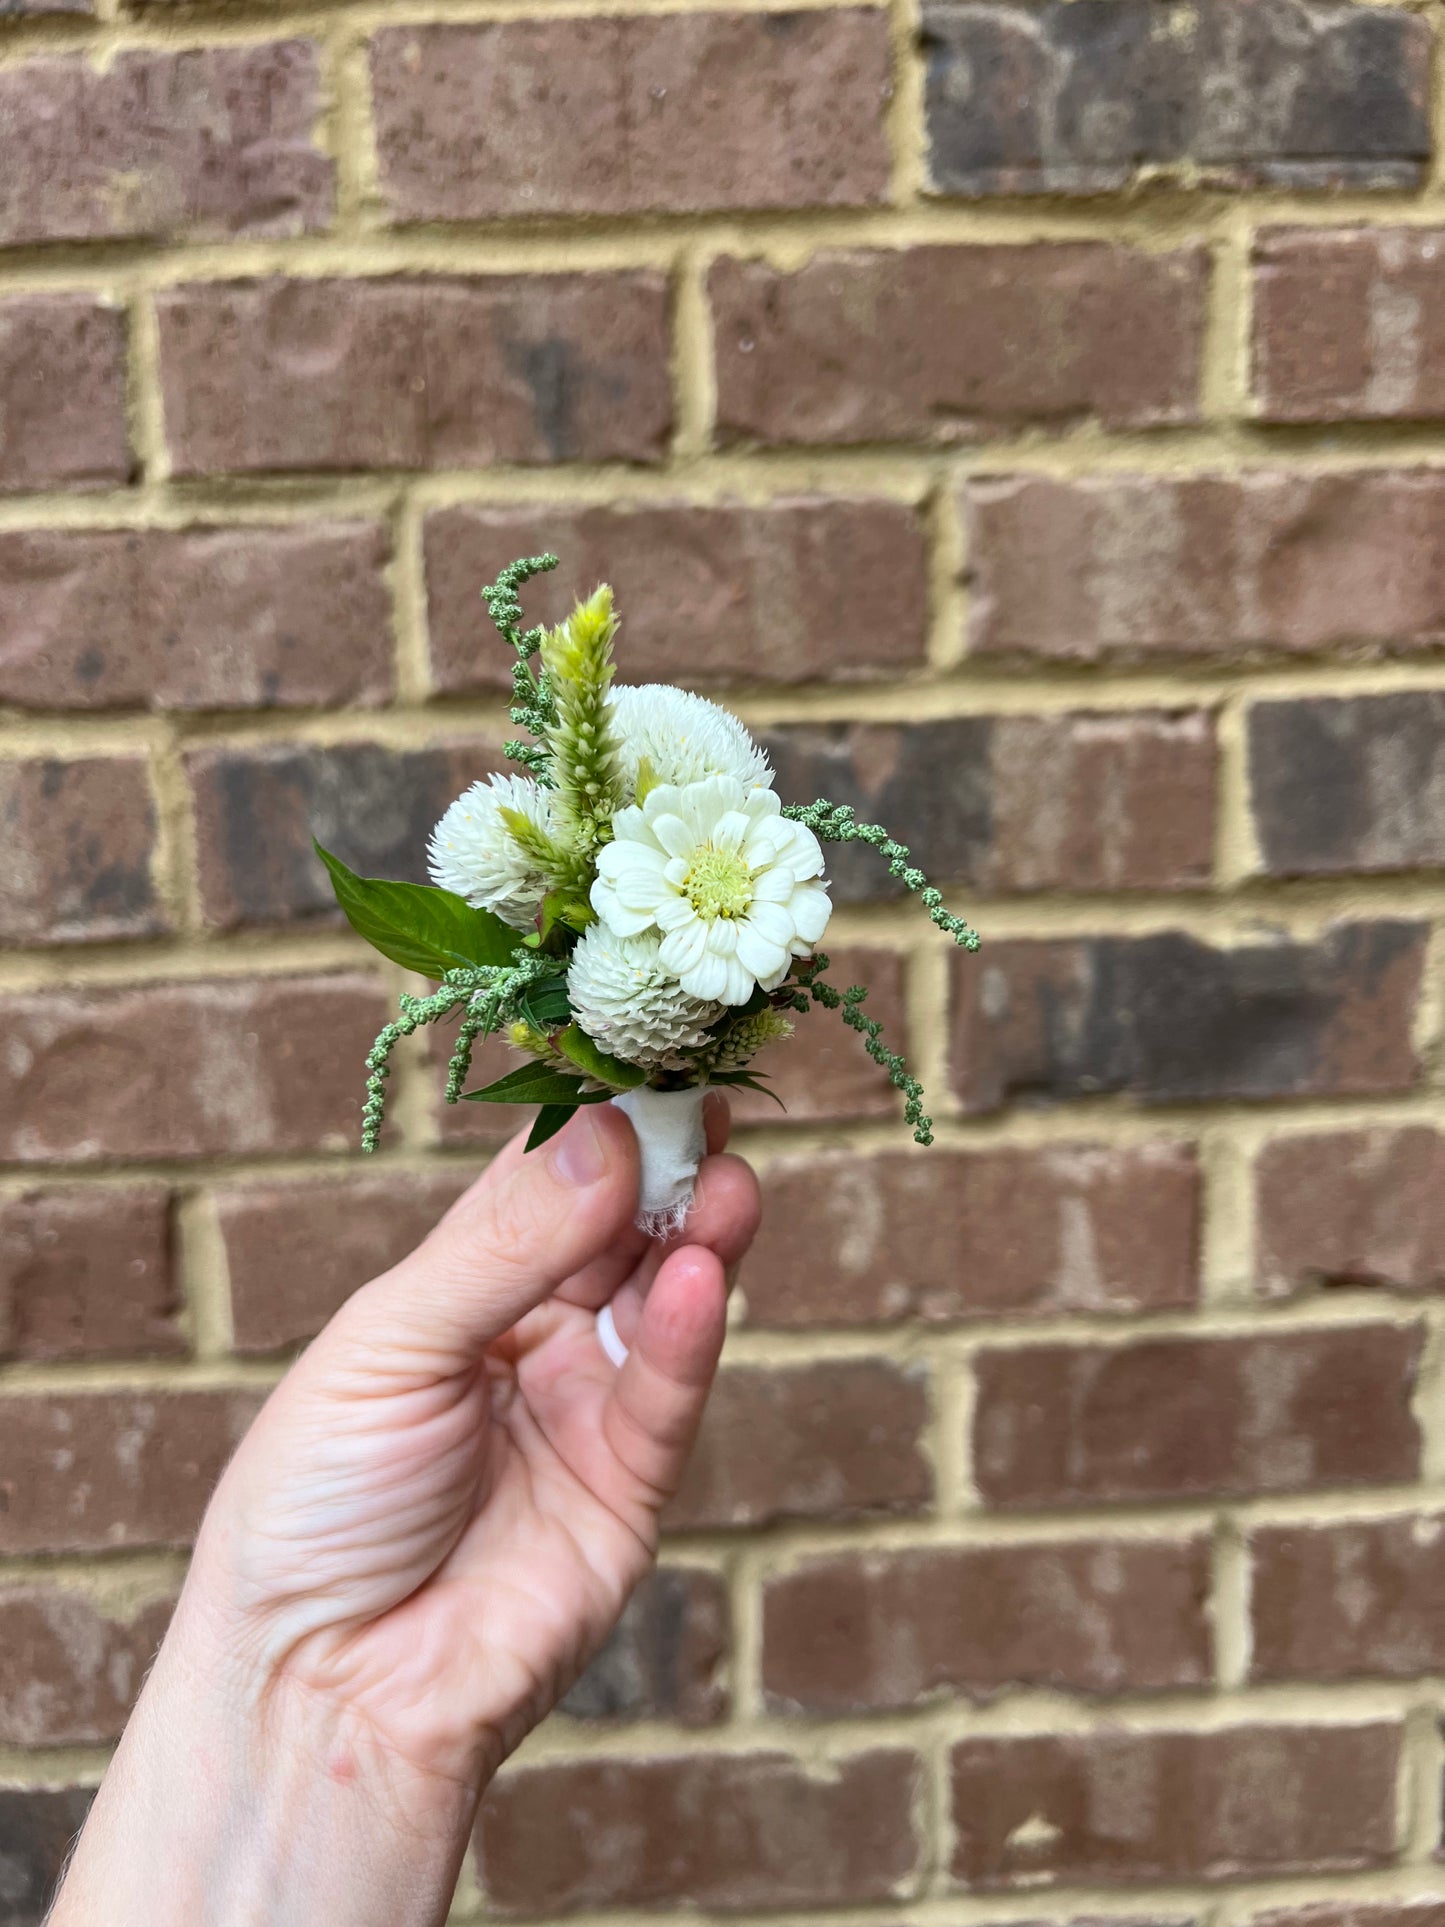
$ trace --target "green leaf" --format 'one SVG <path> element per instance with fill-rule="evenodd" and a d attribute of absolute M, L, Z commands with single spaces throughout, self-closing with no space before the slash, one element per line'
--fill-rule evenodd
<path fill-rule="evenodd" d="M 552 1025 L 570 1019 L 571 1011 L 566 989 L 565 976 L 561 974 L 543 979 L 527 988 L 518 1000 L 519 1013 L 537 1029 L 546 1029 Z"/>
<path fill-rule="evenodd" d="M 581 1078 L 558 1071 L 548 1064 L 531 1061 L 517 1067 L 490 1086 L 461 1094 L 465 1100 L 507 1104 L 577 1105 L 604 1102 L 611 1097 L 610 1091 L 584 1092 Z"/>
<path fill-rule="evenodd" d="M 338 902 L 353 928 L 379 952 L 404 967 L 435 980 L 458 966 L 508 966 L 520 941 L 518 933 L 489 912 L 472 907 L 462 897 L 436 887 L 360 877 L 315 841 L 313 845 L 329 873 Z"/>
<path fill-rule="evenodd" d="M 576 1106 L 569 1104 L 549 1104 L 542 1107 L 534 1121 L 524 1149 L 529 1152 L 538 1148 L 563 1128 L 574 1114 Z"/>
<path fill-rule="evenodd" d="M 636 1088 L 646 1082 L 647 1073 L 641 1067 L 624 1062 L 602 1051 L 592 1039 L 574 1022 L 555 1039 L 556 1046 L 589 1077 L 623 1090 Z"/>
<path fill-rule="evenodd" d="M 786 1106 L 782 1099 L 757 1075 L 742 1071 L 713 1074 L 710 1081 L 717 1084 L 743 1088 L 756 1091 L 768 1096 L 786 1112 Z"/>

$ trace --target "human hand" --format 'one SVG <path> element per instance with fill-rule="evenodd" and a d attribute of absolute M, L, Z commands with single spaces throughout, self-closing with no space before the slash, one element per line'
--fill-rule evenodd
<path fill-rule="evenodd" d="M 55 1922 L 90 1920 L 82 1894 L 105 1895 L 105 1918 L 161 1926 L 173 1916 L 142 1883 L 128 1913 L 114 1875 L 119 1833 L 167 1826 L 167 1755 L 185 1749 L 209 1781 L 202 1808 L 230 1810 L 229 1839 L 178 1841 L 186 1906 L 211 1922 L 324 1918 L 400 1923 L 440 1919 L 480 1791 L 503 1757 L 560 1697 L 603 1641 L 655 1553 L 658 1513 L 678 1484 L 723 1343 L 727 1270 L 740 1259 L 757 1225 L 757 1185 L 742 1161 L 724 1155 L 726 1104 L 708 1104 L 709 1148 L 689 1225 L 670 1249 L 651 1248 L 633 1228 L 637 1148 L 627 1121 L 609 1105 L 585 1108 L 544 1151 L 525 1157 L 515 1140 L 413 1255 L 354 1295 L 274 1392 L 223 1478 L 208 1512 L 174 1627 L 86 1831 Z M 608 1300 L 631 1356 L 615 1370 L 596 1339 L 595 1311 Z M 243 1912 L 245 1892 L 276 1895 L 265 1911 Z M 354 1883 L 343 1898 L 328 1883 L 334 1867 Z M 266 1840 L 261 1871 L 245 1856 Z"/>

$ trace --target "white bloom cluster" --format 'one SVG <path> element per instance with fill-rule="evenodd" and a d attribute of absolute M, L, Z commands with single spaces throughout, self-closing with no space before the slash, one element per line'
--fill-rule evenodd
<path fill-rule="evenodd" d="M 501 815 L 504 809 L 515 811 L 543 835 L 550 835 L 552 824 L 550 793 L 529 777 L 495 775 L 470 787 L 447 811 L 434 830 L 428 849 L 430 872 L 434 883 L 493 913 L 518 930 L 531 930 L 550 885 L 536 859 L 523 850 Z"/>
<path fill-rule="evenodd" d="M 605 1052 L 650 1070 L 679 1070 L 726 1013 L 783 984 L 794 959 L 808 957 L 822 936 L 831 911 L 820 843 L 810 830 L 783 817 L 765 756 L 735 716 L 694 694 L 656 684 L 613 687 L 606 700 L 624 799 L 611 820 L 611 839 L 599 849 L 589 897 L 596 920 L 579 939 L 568 968 L 568 996 L 576 1022 Z M 493 777 L 470 788 L 443 816 L 429 846 L 433 880 L 522 929 L 531 929 L 551 888 L 538 852 L 554 844 L 558 830 L 549 791 L 528 778 Z"/>

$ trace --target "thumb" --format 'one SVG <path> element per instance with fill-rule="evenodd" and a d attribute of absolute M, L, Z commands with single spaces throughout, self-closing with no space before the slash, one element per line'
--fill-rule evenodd
<path fill-rule="evenodd" d="M 577 1271 L 597 1258 L 626 1230 L 636 1209 L 639 1157 L 631 1125 L 611 1104 L 579 1108 L 567 1126 L 540 1151 L 522 1156 L 518 1139 L 483 1173 L 414 1252 L 350 1299 L 327 1333 L 381 1353 L 390 1370 L 453 1371 L 474 1364 L 485 1348 Z"/>

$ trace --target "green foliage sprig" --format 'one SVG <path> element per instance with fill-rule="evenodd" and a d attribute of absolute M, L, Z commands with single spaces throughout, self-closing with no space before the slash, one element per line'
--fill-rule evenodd
<path fill-rule="evenodd" d="M 553 699 L 545 671 L 533 674 L 530 658 L 540 653 L 546 632 L 540 624 L 523 631 L 519 589 L 527 580 L 558 567 L 558 558 L 548 552 L 534 557 L 519 559 L 502 570 L 496 581 L 481 592 L 494 626 L 517 655 L 512 671 L 513 699 L 509 720 L 531 732 L 538 742 L 507 741 L 504 752 L 547 784 L 550 779 L 550 758 L 545 742 L 553 716 Z"/>
<path fill-rule="evenodd" d="M 907 889 L 917 895 L 935 925 L 966 950 L 976 951 L 981 943 L 978 935 L 967 923 L 946 910 L 941 892 L 929 885 L 924 871 L 908 864 L 909 847 L 893 839 L 883 825 L 857 822 L 853 807 L 820 798 L 811 804 L 785 806 L 781 814 L 804 825 L 822 840 L 835 843 L 859 842 L 872 846 L 885 858 L 890 874 L 902 881 Z"/>
<path fill-rule="evenodd" d="M 867 1017 L 861 1008 L 868 994 L 867 986 L 854 985 L 841 992 L 824 978 L 831 959 L 819 951 L 810 961 L 797 967 L 795 975 L 800 988 L 790 998 L 790 1006 L 801 1013 L 810 1009 L 810 1002 L 829 1009 L 840 1009 L 844 1023 L 863 1037 L 865 1050 L 870 1058 L 882 1068 L 905 1099 L 904 1119 L 913 1129 L 915 1141 L 925 1147 L 934 1143 L 930 1118 L 923 1112 L 923 1086 L 908 1072 L 905 1059 L 882 1044 L 882 1021 Z"/>

